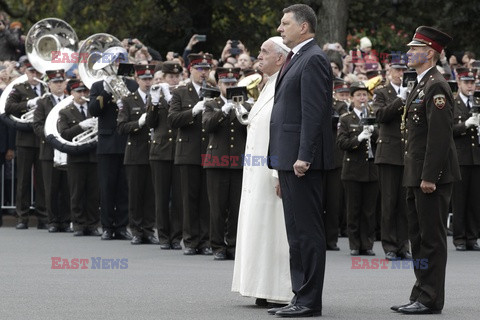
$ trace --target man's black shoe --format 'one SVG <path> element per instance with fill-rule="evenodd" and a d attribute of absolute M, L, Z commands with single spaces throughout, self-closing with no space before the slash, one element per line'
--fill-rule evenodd
<path fill-rule="evenodd" d="M 171 247 L 171 249 L 176 250 L 182 250 L 182 247 L 180 243 L 178 242 L 172 242 Z"/>
<path fill-rule="evenodd" d="M 92 229 L 88 229 L 85 233 L 86 235 L 93 236 L 100 236 L 102 235 L 98 230 L 97 228 L 90 228 Z"/>
<path fill-rule="evenodd" d="M 59 228 L 56 226 L 51 226 L 48 228 L 48 232 L 51 233 L 55 233 L 59 232 Z"/>
<path fill-rule="evenodd" d="M 214 255 L 213 259 L 219 261 L 223 260 L 227 260 L 227 257 L 225 253 L 221 252 L 215 252 Z"/>
<path fill-rule="evenodd" d="M 359 250 L 354 249 L 350 251 L 350 255 L 353 256 L 358 256 L 360 254 L 359 251 Z"/>
<path fill-rule="evenodd" d="M 26 223 L 20 222 L 22 223 L 18 223 L 16 226 L 16 229 L 21 230 L 29 229 L 28 228 L 28 227 L 27 223 Z"/>
<path fill-rule="evenodd" d="M 397 255 L 393 252 L 387 252 L 385 255 L 385 259 L 392 261 L 393 260 L 397 260 Z"/>
<path fill-rule="evenodd" d="M 113 234 L 111 230 L 104 230 L 101 236 L 101 240 L 112 240 L 113 238 Z"/>
<path fill-rule="evenodd" d="M 142 238 L 139 236 L 133 236 L 132 241 L 131 239 L 131 244 L 133 245 L 137 245 L 142 244 Z"/>
<path fill-rule="evenodd" d="M 195 248 L 186 247 L 184 250 L 183 254 L 186 255 L 196 255 L 196 253 L 197 253 Z"/>
<path fill-rule="evenodd" d="M 277 316 L 288 318 L 309 317 L 321 316 L 321 310 L 317 310 L 309 308 L 304 306 L 299 306 L 295 305 L 291 307 L 283 310 L 278 311 L 274 314 Z"/>
<path fill-rule="evenodd" d="M 159 240 L 153 235 L 151 235 L 143 239 L 143 242 L 147 244 L 153 244 L 157 245 L 159 244 Z"/>
<path fill-rule="evenodd" d="M 73 232 L 73 236 L 85 236 L 85 234 L 84 230 L 77 230 Z"/>
<path fill-rule="evenodd" d="M 406 307 L 414 303 L 414 301 L 410 301 L 409 303 L 402 305 L 395 305 L 390 308 L 390 309 L 394 311 L 399 312 L 399 309 L 405 307 Z"/>
<path fill-rule="evenodd" d="M 133 236 L 126 230 L 119 230 L 115 231 L 114 239 L 121 240 L 132 240 L 133 238 Z"/>
<path fill-rule="evenodd" d="M 160 245 L 160 249 L 163 250 L 169 250 L 171 248 L 169 243 L 163 243 L 161 244 Z"/>
<path fill-rule="evenodd" d="M 421 303 L 417 301 L 408 306 L 404 307 L 398 309 L 398 312 L 400 312 L 404 314 L 440 314 L 442 310 L 434 310 L 427 307 Z"/>
<path fill-rule="evenodd" d="M 287 309 L 293 306 L 292 304 L 288 304 L 288 305 L 280 307 L 272 308 L 267 310 L 267 313 L 273 315 L 277 314 L 276 313 L 276 312 Z"/>
<path fill-rule="evenodd" d="M 207 247 L 203 247 L 203 248 L 198 249 L 198 253 L 204 255 L 212 255 L 213 253 L 211 248 Z"/>
<path fill-rule="evenodd" d="M 462 244 L 458 245 L 455 246 L 457 251 L 466 251 L 466 245 Z"/>

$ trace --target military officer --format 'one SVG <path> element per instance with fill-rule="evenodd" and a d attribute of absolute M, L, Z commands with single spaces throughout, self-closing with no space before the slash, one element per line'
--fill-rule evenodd
<path fill-rule="evenodd" d="M 84 153 L 76 155 L 68 154 L 67 159 L 67 172 L 70 191 L 70 202 L 71 214 L 74 230 L 74 236 L 101 236 L 97 229 L 99 221 L 99 195 L 97 173 L 95 150 L 89 150 Z M 59 112 L 58 129 L 61 136 L 65 139 L 71 141 L 75 137 L 85 131 L 95 127 L 96 122 L 87 111 L 88 107 L 84 98 L 88 96 L 89 92 L 88 88 L 80 80 L 74 79 L 68 82 L 67 87 L 67 92 L 73 96 L 73 102 Z"/>
<path fill-rule="evenodd" d="M 33 130 L 40 140 L 40 147 L 39 158 L 41 162 L 43 175 L 43 180 L 45 191 L 45 200 L 49 226 L 48 231 L 52 233 L 57 232 L 71 232 L 70 223 L 70 197 L 68 189 L 67 172 L 63 169 L 57 168 L 54 164 L 54 149 L 46 142 L 44 130 L 46 119 L 49 113 L 55 105 L 65 98 L 66 81 L 64 69 L 59 70 L 47 70 L 46 74 L 48 78 L 48 86 L 51 94 L 42 98 L 37 101 L 37 107 L 34 112 L 33 126 Z"/>
<path fill-rule="evenodd" d="M 37 229 L 46 229 L 48 220 L 47 213 L 45 206 L 45 192 L 43 182 L 43 178 L 39 156 L 39 140 L 31 128 L 22 128 L 18 127 L 16 134 L 16 168 L 17 180 L 16 203 L 16 210 L 18 217 L 17 229 L 27 229 L 31 200 L 30 187 L 32 166 L 34 167 L 35 197 L 35 210 L 38 220 Z M 14 86 L 7 99 L 5 110 L 6 115 L 13 115 L 18 118 L 22 115 L 36 107 L 36 103 L 45 92 L 44 88 L 36 79 L 41 78 L 42 74 L 36 70 L 27 59 L 24 63 L 26 69 L 27 81 Z"/>
<path fill-rule="evenodd" d="M 149 129 L 146 125 L 146 111 L 147 99 L 152 83 L 155 65 L 135 65 L 135 78 L 139 86 L 138 90 L 133 94 L 122 99 L 123 105 L 120 109 L 117 120 L 118 133 L 128 135 L 124 161 L 128 184 L 129 208 L 129 216 L 130 226 L 133 236 L 130 244 L 137 245 L 142 243 L 155 244 L 160 244 L 154 233 L 155 215 L 155 201 L 149 159 L 150 140 Z"/>
<path fill-rule="evenodd" d="M 411 259 L 411 255 L 409 251 L 406 210 L 405 204 L 406 192 L 401 183 L 403 176 L 403 155 L 404 141 L 400 129 L 403 106 L 392 105 L 392 102 L 396 99 L 400 89 L 403 73 L 407 69 L 406 62 L 399 57 L 392 56 L 390 63 L 388 85 L 375 90 L 373 105 L 379 127 L 379 133 L 375 158 L 378 170 L 381 204 L 381 234 L 382 244 L 386 259 L 391 260 L 397 259 L 397 257 Z"/>
<path fill-rule="evenodd" d="M 175 145 L 176 135 L 177 131 L 170 126 L 167 121 L 168 112 L 170 107 L 168 103 L 172 97 L 170 88 L 178 85 L 182 71 L 182 67 L 177 62 L 167 61 L 163 63 L 161 71 L 162 75 L 162 82 L 158 85 L 156 90 L 151 89 L 151 101 L 148 106 L 146 118 L 146 123 L 148 127 L 153 129 L 153 135 L 151 141 L 149 158 L 155 194 L 155 201 L 156 223 L 159 241 L 161 250 L 170 249 L 181 250 L 182 228 L 181 194 L 180 181 L 180 174 L 178 166 L 174 166 Z"/>
<path fill-rule="evenodd" d="M 441 313 L 444 305 L 445 274 L 447 255 L 446 224 L 453 183 L 461 178 L 452 132 L 453 122 L 453 95 L 446 81 L 435 66 L 442 50 L 452 39 L 449 35 L 431 27 L 422 26 L 417 28 L 412 40 L 408 45 L 408 67 L 415 69 L 417 73 L 416 85 L 407 97 L 406 88 L 401 89 L 401 98 L 406 100 L 405 113 L 406 125 L 406 149 L 404 157 L 404 184 L 407 188 L 407 208 L 408 230 L 413 259 L 429 263 L 426 268 L 414 268 L 416 279 L 407 305 L 393 306 L 392 309 L 405 314 L 418 314 Z M 403 103 L 398 99 L 394 103 L 398 107 Z"/>
<path fill-rule="evenodd" d="M 190 83 L 173 91 L 168 118 L 169 123 L 173 129 L 178 129 L 175 156 L 175 164 L 179 165 L 181 180 L 183 216 L 183 239 L 185 247 L 184 255 L 193 255 L 199 253 L 205 255 L 211 255 L 212 251 L 210 247 L 209 232 L 210 217 L 206 183 L 206 176 L 201 164 L 202 160 L 201 155 L 205 153 L 208 141 L 208 136 L 202 126 L 202 113 L 205 109 L 204 105 L 205 101 L 201 100 L 200 93 L 202 86 L 205 87 L 211 69 L 213 56 L 207 54 L 189 54 L 189 61 Z"/>
<path fill-rule="evenodd" d="M 475 88 L 475 84 L 476 70 L 471 68 L 462 68 L 456 69 L 459 92 L 454 102 L 454 119 L 453 132 L 462 180 L 454 183 L 452 197 L 452 204 L 454 221 L 453 228 L 453 243 L 458 251 L 472 250 L 476 251 L 480 251 L 480 247 L 477 242 L 477 223 L 480 223 L 480 203 L 478 199 L 477 191 L 480 190 L 480 150 L 478 130 L 479 124 L 478 109 L 472 114 L 471 107 L 475 104 L 478 108 L 480 101 L 474 101 L 472 96 Z"/>
<path fill-rule="evenodd" d="M 206 152 L 202 157 L 203 166 L 206 170 L 207 178 L 207 186 L 210 208 L 210 240 L 215 260 L 234 259 L 237 230 L 237 225 L 243 173 L 243 154 L 246 163 L 250 162 L 249 155 L 244 155 L 247 130 L 245 124 L 240 123 L 236 116 L 235 108 L 245 108 L 248 112 L 250 104 L 236 105 L 226 99 L 227 88 L 236 86 L 241 72 L 241 68 L 217 68 L 215 76 L 221 93 L 219 97 L 205 103 L 205 111 L 202 116 L 204 129 L 209 135 L 209 142 Z"/>
<path fill-rule="evenodd" d="M 374 117 L 373 111 L 367 106 L 368 98 L 368 90 L 363 82 L 355 82 L 351 84 L 350 89 L 353 111 L 342 115 L 339 123 L 337 135 L 337 143 L 340 149 L 345 151 L 341 176 L 344 185 L 347 210 L 347 223 L 350 251 L 350 255 L 355 256 L 360 254 L 372 256 L 376 254 L 372 250 L 375 238 L 375 212 L 378 194 L 377 169 L 374 163 L 375 141 L 377 132 L 373 125 L 362 125 L 362 118 Z"/>

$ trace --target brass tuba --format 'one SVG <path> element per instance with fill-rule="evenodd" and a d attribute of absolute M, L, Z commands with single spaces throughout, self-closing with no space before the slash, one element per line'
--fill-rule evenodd
<path fill-rule="evenodd" d="M 242 79 L 238 82 L 238 87 L 246 87 L 247 89 L 248 97 L 253 99 L 255 102 L 258 98 L 260 93 L 259 89 L 259 85 L 261 82 L 263 78 L 259 73 L 254 73 Z"/>

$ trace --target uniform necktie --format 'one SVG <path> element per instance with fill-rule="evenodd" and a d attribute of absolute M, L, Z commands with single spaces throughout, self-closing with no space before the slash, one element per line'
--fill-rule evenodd
<path fill-rule="evenodd" d="M 293 55 L 293 51 L 290 51 L 287 56 L 286 60 L 282 68 L 282 74 L 284 71 L 284 69 L 285 71 L 287 67 L 290 62 Z"/>
<path fill-rule="evenodd" d="M 62 99 L 59 97 L 57 99 L 57 103 L 60 103 Z"/>
<path fill-rule="evenodd" d="M 466 105 L 468 110 L 470 110 L 471 109 L 470 100 L 467 99 L 467 104 Z"/>
<path fill-rule="evenodd" d="M 86 108 L 83 106 L 84 105 L 80 106 L 81 114 L 83 119 L 86 119 L 86 115 L 84 109 Z"/>

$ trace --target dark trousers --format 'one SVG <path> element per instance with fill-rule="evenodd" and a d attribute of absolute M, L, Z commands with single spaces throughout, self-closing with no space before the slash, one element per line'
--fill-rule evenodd
<path fill-rule="evenodd" d="M 324 197 L 323 201 L 324 207 L 324 221 L 326 237 L 326 243 L 329 248 L 337 246 L 339 229 L 339 221 L 346 212 L 344 198 L 344 189 L 341 180 L 341 173 L 342 167 L 326 171 L 323 177 L 323 183 Z"/>
<path fill-rule="evenodd" d="M 98 177 L 100 193 L 100 201 L 101 223 L 104 230 L 117 231 L 126 230 L 129 221 L 128 214 L 128 185 L 126 177 L 125 167 L 123 164 L 124 154 L 97 154 L 97 159 Z"/>
<path fill-rule="evenodd" d="M 47 223 L 47 213 L 45 203 L 45 191 L 43 182 L 43 178 L 39 156 L 39 148 L 27 147 L 17 147 L 16 154 L 17 193 L 16 196 L 16 209 L 19 222 L 28 223 L 28 218 L 31 202 L 31 181 L 32 165 L 34 168 L 34 179 L 35 201 L 35 211 L 40 221 Z"/>
<path fill-rule="evenodd" d="M 154 194 L 151 171 L 149 165 L 125 165 L 128 184 L 129 206 L 129 214 L 130 228 L 133 235 L 145 238 L 154 234 L 155 216 L 155 201 Z"/>
<path fill-rule="evenodd" d="M 414 269 L 416 280 L 411 293 L 410 300 L 417 301 L 434 310 L 442 310 L 444 305 L 445 275 L 447 256 L 446 224 L 448 213 L 450 199 L 452 192 L 453 184 L 449 183 L 436 186 L 436 190 L 432 193 L 428 194 L 423 193 L 419 187 L 409 187 L 407 190 L 407 205 L 408 231 L 411 244 L 413 260 L 424 259 L 428 263 L 428 267 L 423 269 L 417 268 Z"/>
<path fill-rule="evenodd" d="M 377 181 L 367 182 L 347 181 L 343 181 L 345 189 L 345 193 L 347 205 L 347 225 L 349 240 L 349 245 L 351 250 L 368 250 L 373 248 L 375 237 L 375 215 L 377 203 L 378 189 L 378 185 Z"/>
<path fill-rule="evenodd" d="M 295 295 L 291 302 L 296 305 L 305 306 L 320 311 L 322 307 L 322 295 L 325 270 L 326 248 L 325 233 L 322 215 L 322 172 L 318 170 L 307 171 L 304 177 L 297 178 L 293 171 L 279 171 L 279 179 L 282 197 L 290 256 L 290 267 L 292 283 L 292 290 Z"/>
<path fill-rule="evenodd" d="M 209 234 L 210 213 L 207 192 L 206 174 L 203 168 L 199 165 L 179 165 L 181 178 L 183 217 L 183 240 L 186 247 L 199 249 L 206 247 L 210 247 Z"/>
<path fill-rule="evenodd" d="M 382 214 L 381 223 L 381 233 L 382 245 L 385 253 L 391 252 L 403 254 L 409 251 L 408 234 L 406 207 L 406 188 L 402 186 L 403 172 L 403 166 L 384 164 L 378 164 L 378 171 L 381 202 L 381 210 Z"/>
<path fill-rule="evenodd" d="M 61 227 L 65 227 L 69 226 L 71 220 L 70 207 L 70 197 L 67 174 L 66 170 L 62 170 L 54 167 L 54 162 L 50 160 L 41 160 L 42 167 L 43 181 L 44 183 L 46 208 L 48 216 L 48 223 L 52 226 Z"/>
<path fill-rule="evenodd" d="M 454 245 L 466 245 L 470 246 L 477 243 L 478 233 L 478 225 L 480 222 L 480 204 L 478 191 L 480 190 L 480 166 L 475 166 L 460 166 L 462 180 L 454 183 L 453 186 L 452 200 L 453 216 L 453 241 Z"/>
<path fill-rule="evenodd" d="M 96 163 L 68 163 L 67 166 L 68 181 L 70 189 L 70 200 L 71 216 L 75 231 L 77 231 L 96 228 L 99 222 L 99 195 Z"/>
<path fill-rule="evenodd" d="M 207 179 L 207 186 L 210 209 L 210 239 L 212 250 L 216 252 L 228 253 L 234 256 L 235 252 L 238 218 L 241 194 L 243 170 L 239 169 L 206 169 Z"/>
<path fill-rule="evenodd" d="M 182 239 L 182 216 L 180 178 L 180 169 L 172 163 L 174 161 L 164 161 L 156 160 L 150 162 L 153 184 L 155 192 L 155 206 L 157 231 L 160 244 L 180 243 Z"/>

